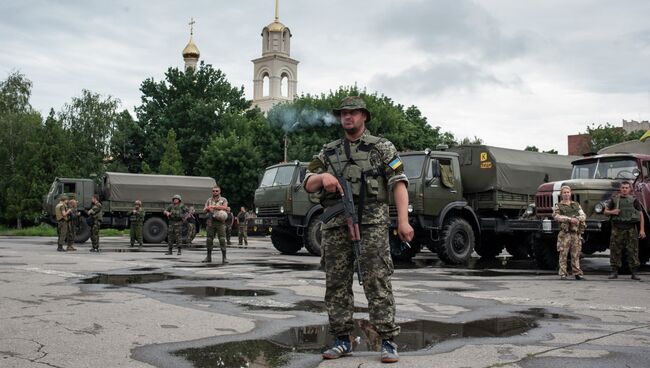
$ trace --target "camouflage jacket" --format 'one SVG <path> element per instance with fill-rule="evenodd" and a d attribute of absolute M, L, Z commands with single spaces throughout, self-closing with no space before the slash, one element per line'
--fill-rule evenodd
<path fill-rule="evenodd" d="M 225 197 L 219 196 L 219 197 L 215 199 L 216 198 L 211 197 L 207 199 L 204 208 L 204 212 L 209 213 L 209 212 L 208 208 L 212 206 L 228 206 L 228 201 Z M 217 212 L 222 210 L 213 210 L 211 213 L 211 217 L 216 217 Z"/>
<path fill-rule="evenodd" d="M 88 212 L 88 213 L 92 218 L 94 222 L 101 222 L 103 215 L 102 205 L 98 200 L 92 207 Z"/>
<path fill-rule="evenodd" d="M 553 218 L 560 223 L 560 230 L 566 232 L 577 232 L 583 234 L 586 227 L 586 215 L 578 202 L 571 201 L 569 205 L 564 204 L 560 202 L 556 203 L 553 208 Z M 571 224 L 571 218 L 575 218 L 578 220 L 578 224 Z"/>
<path fill-rule="evenodd" d="M 169 220 L 172 221 L 182 221 L 185 214 L 189 212 L 188 208 L 183 204 L 181 203 L 177 205 L 171 204 L 166 208 L 166 212 L 170 212 Z"/>
<path fill-rule="evenodd" d="M 141 207 L 138 209 L 134 208 L 134 210 L 130 213 L 129 218 L 130 222 L 133 223 L 138 223 L 142 224 L 144 220 L 145 214 L 145 210 Z"/>

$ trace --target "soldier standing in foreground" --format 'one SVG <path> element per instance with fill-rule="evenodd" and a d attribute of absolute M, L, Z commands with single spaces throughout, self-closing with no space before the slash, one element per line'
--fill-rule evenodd
<path fill-rule="evenodd" d="M 586 216 L 581 207 L 580 204 L 571 200 L 571 188 L 565 185 L 561 187 L 561 201 L 554 206 L 553 211 L 553 218 L 560 223 L 561 230 L 558 235 L 557 244 L 557 248 L 559 252 L 559 275 L 562 280 L 567 279 L 567 257 L 570 252 L 571 260 L 572 272 L 576 280 L 584 280 L 583 273 L 580 267 L 580 257 L 582 245 L 582 233 L 584 233 Z"/>
<path fill-rule="evenodd" d="M 214 186 L 212 189 L 212 196 L 205 201 L 204 212 L 208 215 L 207 224 L 207 236 L 206 243 L 207 253 L 206 258 L 201 262 L 208 263 L 212 262 L 211 257 L 215 232 L 218 237 L 220 247 L 222 254 L 222 263 L 229 263 L 226 256 L 225 223 L 227 216 L 227 212 L 229 209 L 227 199 L 221 196 L 221 190 L 219 186 Z"/>
<path fill-rule="evenodd" d="M 610 264 L 612 268 L 612 272 L 608 278 L 615 279 L 618 277 L 618 272 L 622 265 L 622 253 L 624 248 L 626 250 L 628 263 L 631 273 L 631 278 L 635 280 L 641 280 L 636 274 L 637 269 L 640 264 L 638 256 L 638 238 L 642 239 L 646 237 L 644 226 L 644 218 L 641 205 L 631 194 L 632 185 L 628 182 L 622 182 L 618 193 L 606 202 L 604 214 L 610 216 L 612 225 L 610 243 Z M 637 224 L 641 226 L 637 235 Z"/>
<path fill-rule="evenodd" d="M 307 193 L 319 192 L 322 204 L 326 211 L 340 201 L 343 190 L 335 174 L 340 173 L 351 185 L 355 204 L 358 208 L 361 237 L 359 264 L 362 269 L 364 291 L 368 301 L 370 321 L 381 338 L 381 361 L 385 363 L 397 362 L 400 358 L 393 338 L 399 334 L 400 327 L 395 324 L 395 305 L 390 278 L 394 270 L 389 247 L 387 223 L 389 222 L 388 207 L 389 190 L 393 190 L 398 216 L 398 234 L 403 241 L 410 241 L 413 236 L 413 230 L 408 221 L 408 181 L 401 161 L 393 144 L 384 138 L 372 136 L 366 129 L 366 123 L 371 121 L 371 115 L 361 97 L 349 96 L 344 98 L 339 108 L 332 112 L 339 118 L 345 134 L 344 138 L 326 144 L 310 164 L 304 184 Z M 352 287 L 355 258 L 344 216 L 340 214 L 322 226 L 322 261 L 326 275 L 326 288 L 325 301 L 329 317 L 330 333 L 336 337 L 335 344 L 321 355 L 326 359 L 335 359 L 352 353 L 350 336 L 354 328 L 354 299 Z"/>
<path fill-rule="evenodd" d="M 182 224 L 183 218 L 188 211 L 187 207 L 181 203 L 182 199 L 180 195 L 177 194 L 172 197 L 172 204 L 168 206 L 163 213 L 169 218 L 168 233 L 168 251 L 164 254 L 171 255 L 175 243 L 178 247 L 178 255 L 181 255 L 181 247 L 183 242 L 182 231 Z"/>
<path fill-rule="evenodd" d="M 67 199 L 67 196 L 63 195 L 59 199 L 59 203 L 55 207 L 55 214 L 57 222 L 58 236 L 57 246 L 57 251 L 64 251 L 63 244 L 67 241 L 68 228 L 66 220 L 69 215 L 70 211 L 67 207 L 66 203 Z"/>
<path fill-rule="evenodd" d="M 129 218 L 130 222 L 130 246 L 133 247 L 137 238 L 140 249 L 143 245 L 143 236 L 142 232 L 145 213 L 144 209 L 142 207 L 142 203 L 139 199 L 134 202 L 134 207 L 131 213 Z"/>
<path fill-rule="evenodd" d="M 249 245 L 248 244 L 247 235 L 247 225 L 248 215 L 245 207 L 243 205 L 237 215 L 238 227 L 238 245 L 242 245 L 242 240 L 245 246 Z"/>
<path fill-rule="evenodd" d="M 91 229 L 91 238 L 92 248 L 89 250 L 92 252 L 99 252 L 99 232 L 101 225 L 103 214 L 102 205 L 99 199 L 97 194 L 93 195 L 91 200 L 92 206 L 88 213 L 91 217 L 92 224 Z"/>

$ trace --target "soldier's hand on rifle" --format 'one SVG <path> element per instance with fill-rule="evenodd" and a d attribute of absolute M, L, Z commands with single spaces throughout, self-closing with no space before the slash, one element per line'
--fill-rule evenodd
<path fill-rule="evenodd" d="M 331 193 L 338 192 L 343 196 L 344 192 L 337 178 L 334 176 L 328 173 L 319 174 L 321 175 L 321 181 L 322 185 L 325 190 L 326 191 Z"/>
<path fill-rule="evenodd" d="M 405 242 L 410 242 L 413 238 L 414 234 L 414 230 L 408 222 L 404 222 L 404 223 L 400 222 L 398 225 L 398 234 L 401 240 Z"/>
<path fill-rule="evenodd" d="M 163 214 L 168 217 L 172 214 L 171 213 L 167 211 L 164 211 Z"/>

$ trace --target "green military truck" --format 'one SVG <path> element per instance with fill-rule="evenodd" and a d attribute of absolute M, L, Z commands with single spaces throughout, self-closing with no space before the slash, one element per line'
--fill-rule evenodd
<path fill-rule="evenodd" d="M 553 206 L 559 201 L 560 187 L 567 184 L 572 190 L 572 199 L 580 204 L 587 217 L 587 224 L 581 253 L 590 254 L 608 249 L 611 230 L 610 218 L 603 214 L 604 202 L 619 190 L 621 182 L 627 181 L 633 184 L 632 195 L 642 203 L 646 233 L 650 232 L 648 209 L 650 205 L 650 142 L 641 144 L 639 141 L 616 145 L 602 150 L 597 155 L 574 160 L 572 173 L 569 179 L 546 183 L 539 186 L 535 201 L 536 216 L 543 221 L 543 231 L 535 245 L 536 259 L 540 268 L 551 269 L 556 267 L 558 260 L 558 254 L 555 244 L 560 225 L 552 219 Z M 650 261 L 650 240 L 647 238 L 639 242 L 639 259 L 642 265 Z M 635 153 L 618 153 L 621 149 L 625 150 L 632 149 Z"/>
<path fill-rule="evenodd" d="M 322 222 L 320 218 L 323 211 L 323 207 L 310 199 L 310 194 L 305 191 L 301 184 L 306 172 L 307 163 L 296 161 L 278 164 L 266 168 L 254 197 L 256 218 L 254 220 L 255 225 L 264 228 L 269 227 L 271 231 L 271 238 L 273 246 L 283 254 L 294 254 L 304 247 L 313 255 L 320 255 L 320 229 Z"/>
<path fill-rule="evenodd" d="M 416 233 L 410 248 L 398 245 L 396 226 L 396 212 L 391 205 L 391 248 L 394 254 L 401 251 L 404 258 L 411 257 L 424 246 L 436 254 L 447 264 L 460 264 L 468 261 L 473 251 L 484 257 L 493 257 L 501 253 L 504 248 L 515 257 L 526 257 L 530 255 L 534 236 L 540 229 L 540 220 L 528 219 L 538 186 L 543 183 L 570 175 L 572 157 L 542 153 L 501 148 L 482 145 L 461 145 L 448 150 L 444 146 L 438 151 L 405 152 L 400 154 L 409 180 L 409 220 Z"/>
<path fill-rule="evenodd" d="M 171 199 L 174 194 L 180 194 L 185 205 L 194 206 L 196 210 L 195 221 L 198 230 L 206 218 L 202 211 L 205 201 L 211 194 L 212 187 L 216 184 L 215 179 L 208 177 L 198 177 L 163 175 L 155 175 L 107 172 L 99 182 L 92 179 L 72 178 L 56 178 L 52 184 L 48 193 L 43 200 L 43 220 L 52 224 L 56 224 L 55 213 L 54 209 L 61 195 L 73 195 L 78 202 L 78 208 L 90 208 L 92 195 L 98 194 L 104 211 L 102 222 L 102 227 L 107 228 L 126 229 L 129 225 L 129 215 L 133 208 L 134 201 L 140 199 L 146 214 L 143 226 L 143 239 L 149 243 L 159 243 L 165 241 L 167 234 L 167 220 L 163 213 L 164 209 L 171 203 Z M 79 221 L 75 242 L 84 243 L 90 236 L 90 228 L 85 221 Z"/>

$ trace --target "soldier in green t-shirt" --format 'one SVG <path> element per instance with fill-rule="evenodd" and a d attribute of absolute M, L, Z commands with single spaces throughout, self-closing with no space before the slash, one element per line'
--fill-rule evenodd
<path fill-rule="evenodd" d="M 178 250 L 178 255 L 181 255 L 181 249 L 184 242 L 182 232 L 183 218 L 188 213 L 188 209 L 182 202 L 181 195 L 177 194 L 172 197 L 172 204 L 168 206 L 163 213 L 168 217 L 168 251 L 164 254 L 168 255 L 172 255 L 173 246 L 177 244 Z"/>

